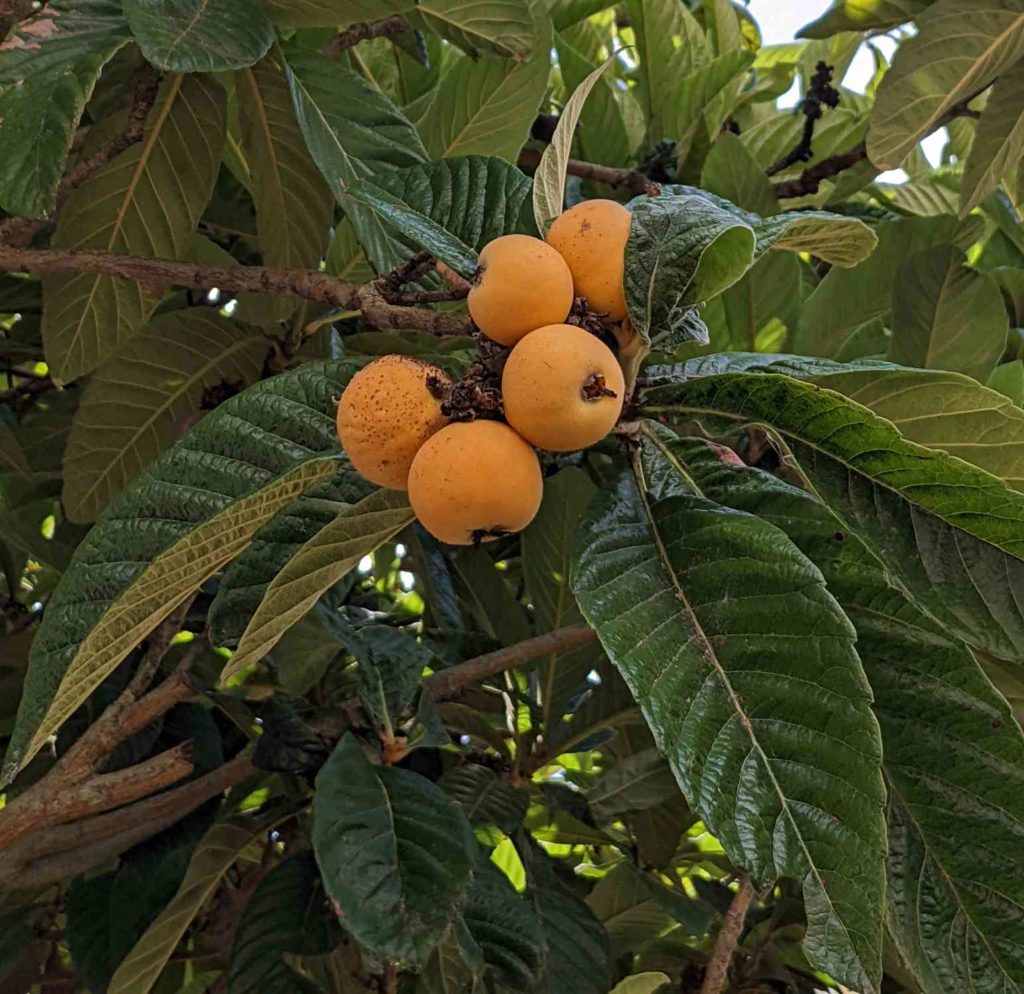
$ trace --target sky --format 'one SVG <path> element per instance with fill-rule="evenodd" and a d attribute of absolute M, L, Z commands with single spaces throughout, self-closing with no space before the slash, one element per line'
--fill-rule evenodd
<path fill-rule="evenodd" d="M 815 19 L 831 6 L 831 0 L 749 0 L 748 8 L 759 24 L 765 44 L 778 44 L 792 41 L 798 29 Z M 850 89 L 862 92 L 874 71 L 873 59 L 867 49 L 862 49 L 855 58 L 843 82 Z M 945 132 L 938 132 L 923 142 L 923 150 L 933 164 L 937 164 L 945 139 Z M 890 57 L 894 44 L 888 38 L 877 38 L 873 41 Z M 890 173 L 884 173 L 878 178 L 884 181 L 896 181 L 905 178 L 905 174 L 898 170 Z M 795 93 L 792 100 L 784 98 L 779 102 L 784 105 L 795 102 Z"/>

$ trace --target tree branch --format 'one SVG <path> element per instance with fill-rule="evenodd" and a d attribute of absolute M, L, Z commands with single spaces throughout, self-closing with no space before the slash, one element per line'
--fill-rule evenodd
<path fill-rule="evenodd" d="M 8 404 L 26 398 L 34 397 L 59 387 L 51 378 L 29 380 L 0 393 L 0 404 Z"/>
<path fill-rule="evenodd" d="M 317 271 L 241 266 L 210 266 L 165 259 L 154 259 L 97 251 L 37 250 L 0 246 L 0 271 L 33 273 L 86 272 L 157 285 L 172 285 L 206 291 L 214 287 L 231 293 L 248 292 L 281 294 L 329 304 L 343 309 L 360 311 L 366 324 L 379 329 L 417 330 L 437 334 L 466 335 L 472 330 L 470 319 L 464 314 L 399 306 L 389 303 L 378 281 L 365 284 L 349 284 L 335 277 Z"/>
<path fill-rule="evenodd" d="M 402 33 L 411 29 L 408 22 L 402 15 L 393 15 L 375 21 L 359 23 L 352 25 L 322 45 L 320 51 L 324 56 L 333 57 L 363 41 Z"/>
<path fill-rule="evenodd" d="M 83 183 L 104 165 L 141 140 L 144 134 L 146 121 L 158 95 L 161 73 L 147 63 L 140 71 L 136 80 L 134 96 L 125 129 L 105 143 L 86 159 L 80 162 L 68 172 L 58 187 L 54 212 L 60 209 L 72 191 Z M 36 231 L 47 222 L 15 216 L 0 222 L 0 244 L 19 246 L 27 245 Z"/>
<path fill-rule="evenodd" d="M 701 989 L 701 994 L 721 994 L 726 982 L 730 965 L 741 935 L 746 916 L 753 897 L 753 889 L 749 874 L 740 874 L 739 888 L 732 900 L 718 933 L 711 953 Z"/>
<path fill-rule="evenodd" d="M 767 169 L 765 174 L 772 176 L 788 168 L 797 162 L 807 162 L 813 155 L 812 143 L 816 122 L 822 117 L 824 105 L 833 109 L 839 105 L 840 97 L 839 91 L 831 85 L 834 67 L 828 65 L 823 61 L 818 61 L 806 94 L 800 106 L 800 111 L 804 116 L 804 124 L 801 137 L 796 146 Z"/>
<path fill-rule="evenodd" d="M 639 170 L 610 167 L 574 159 L 570 159 L 567 165 L 567 174 L 617 188 L 624 188 L 634 195 L 642 195 L 657 196 L 660 192 L 660 186 Z M 542 153 L 535 149 L 524 149 L 520 152 L 517 163 L 520 168 L 535 170 L 539 165 Z"/>
<path fill-rule="evenodd" d="M 423 681 L 427 690 L 436 701 L 450 697 L 461 689 L 520 665 L 554 653 L 567 651 L 593 642 L 597 637 L 595 632 L 584 624 L 577 624 L 538 636 L 472 659 L 434 674 Z"/>

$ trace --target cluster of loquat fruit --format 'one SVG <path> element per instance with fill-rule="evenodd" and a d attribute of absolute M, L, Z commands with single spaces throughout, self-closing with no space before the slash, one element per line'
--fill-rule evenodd
<path fill-rule="evenodd" d="M 337 407 L 337 431 L 343 448 L 355 469 L 368 480 L 388 489 L 407 490 L 411 507 L 424 527 L 440 541 L 457 545 L 475 544 L 523 529 L 538 512 L 543 490 L 541 466 L 535 449 L 566 453 L 591 446 L 606 436 L 620 416 L 626 389 L 622 372 L 613 350 L 591 331 L 566 321 L 580 297 L 623 347 L 630 337 L 623 283 L 624 252 L 630 224 L 629 211 L 614 201 L 590 200 L 569 209 L 553 222 L 545 241 L 518 233 L 495 238 L 480 252 L 478 273 L 466 301 L 472 320 L 484 337 L 509 349 L 499 381 L 504 419 L 451 420 L 443 410 L 454 385 L 441 369 L 409 355 L 388 355 L 371 362 L 351 379 Z"/>

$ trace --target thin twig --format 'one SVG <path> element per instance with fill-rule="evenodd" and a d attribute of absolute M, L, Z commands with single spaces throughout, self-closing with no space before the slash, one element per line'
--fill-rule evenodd
<path fill-rule="evenodd" d="M 472 659 L 434 674 L 424 681 L 425 687 L 436 701 L 450 697 L 461 689 L 520 665 L 554 653 L 563 652 L 588 644 L 596 639 L 596 633 L 586 625 L 578 624 L 538 636 Z"/>
<path fill-rule="evenodd" d="M 740 938 L 747 913 L 753 897 L 753 888 L 749 874 L 740 874 L 739 886 L 725 915 L 710 955 L 700 994 L 721 994 L 726 982 L 731 962 Z"/>
<path fill-rule="evenodd" d="M 16 401 L 35 396 L 58 388 L 57 384 L 49 378 L 29 380 L 17 385 L 8 390 L 0 392 L 0 404 L 9 404 Z"/>
<path fill-rule="evenodd" d="M 466 335 L 472 330 L 471 322 L 465 314 L 393 305 L 388 302 L 376 281 L 365 284 L 350 284 L 324 273 L 309 270 L 275 269 L 252 266 L 211 266 L 166 259 L 154 259 L 97 251 L 34 250 L 0 246 L 0 271 L 33 273 L 86 272 L 146 283 L 152 286 L 177 286 L 206 291 L 214 287 L 231 293 L 248 292 L 283 294 L 324 303 L 344 309 L 360 311 L 366 324 L 379 329 L 417 330 L 437 334 Z"/>
<path fill-rule="evenodd" d="M 660 186 L 639 170 L 611 167 L 574 159 L 569 159 L 566 170 L 568 174 L 615 188 L 627 189 L 633 195 L 644 195 L 655 196 L 660 193 Z M 535 149 L 524 149 L 520 152 L 517 162 L 520 168 L 534 170 L 539 166 L 542 153 Z"/>
<path fill-rule="evenodd" d="M 773 176 L 798 162 L 808 162 L 813 156 L 812 142 L 816 123 L 822 116 L 824 107 L 834 108 L 838 106 L 840 101 L 840 93 L 832 84 L 834 67 L 828 65 L 823 61 L 819 61 L 809 84 L 807 92 L 798 110 L 804 115 L 804 122 L 801 138 L 795 147 L 766 169 L 767 176 Z"/>
<path fill-rule="evenodd" d="M 124 130 L 106 142 L 86 159 L 80 162 L 68 172 L 58 187 L 54 212 L 60 209 L 72 191 L 82 184 L 103 166 L 143 138 L 147 118 L 157 99 L 161 75 L 158 71 L 147 63 L 140 71 L 136 80 L 133 100 Z M 47 222 L 15 216 L 0 222 L 0 243 L 15 246 L 27 245 L 33 234 Z"/>
<path fill-rule="evenodd" d="M 408 22 L 402 15 L 393 15 L 374 21 L 357 23 L 349 27 L 323 44 L 320 51 L 324 56 L 333 57 L 363 41 L 402 33 L 411 29 Z"/>

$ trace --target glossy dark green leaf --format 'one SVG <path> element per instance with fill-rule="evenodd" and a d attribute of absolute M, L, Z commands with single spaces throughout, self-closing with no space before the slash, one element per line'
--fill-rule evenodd
<path fill-rule="evenodd" d="M 624 815 L 647 810 L 656 806 L 662 801 L 679 793 L 679 787 L 668 763 L 657 749 L 649 748 L 638 752 L 622 760 L 601 776 L 587 792 L 588 803 L 598 824 L 605 824 Z"/>
<path fill-rule="evenodd" d="M 23 43 L 8 42 L 0 53 L 0 205 L 10 213 L 36 218 L 44 217 L 52 208 L 76 127 L 104 65 L 131 39 L 119 0 L 53 0 L 43 11 L 20 26 Z"/>
<path fill-rule="evenodd" d="M 728 856 L 764 883 L 784 874 L 800 881 L 809 913 L 805 950 L 819 969 L 862 990 L 878 990 L 885 839 L 878 728 L 870 711 L 870 693 L 854 649 L 853 631 L 816 569 L 778 529 L 751 515 L 739 514 L 701 496 L 659 451 L 653 439 L 635 463 L 636 481 L 626 473 L 599 496 L 577 538 L 574 584 L 582 609 L 636 697 L 689 802 L 722 843 Z"/>
<path fill-rule="evenodd" d="M 889 868 L 887 928 L 902 958 L 927 994 L 961 991 L 1016 990 L 1024 988 L 1024 927 L 1016 908 L 1024 898 L 1019 839 L 1024 823 L 1024 734 L 970 653 L 888 585 L 885 574 L 868 548 L 841 528 L 830 510 L 809 494 L 763 472 L 727 465 L 699 443 L 680 441 L 675 450 L 708 495 L 761 516 L 783 528 L 821 570 L 858 632 L 857 648 L 871 684 L 884 744 L 884 767 L 889 786 Z"/>
<path fill-rule="evenodd" d="M 274 40 L 273 26 L 254 0 L 219 0 L 215 3 L 197 0 L 124 0 L 124 14 L 135 38 L 147 60 L 162 69 L 174 72 L 211 72 L 244 68 L 255 63 L 266 54 Z"/>
<path fill-rule="evenodd" d="M 267 699 L 260 708 L 259 715 L 262 732 L 257 742 L 253 755 L 253 763 L 257 768 L 270 771 L 300 773 L 318 770 L 327 758 L 328 750 L 326 743 L 303 719 L 294 703 L 277 695 Z"/>
<path fill-rule="evenodd" d="M 969 464 L 903 439 L 889 421 L 831 391 L 775 373 L 727 373 L 675 383 L 673 374 L 646 394 L 649 411 L 675 419 L 703 418 L 731 423 L 763 423 L 788 446 L 822 498 L 829 502 L 850 531 L 857 532 L 903 586 L 946 630 L 998 658 L 1017 661 L 1024 641 L 1024 516 L 1024 495 Z"/>
<path fill-rule="evenodd" d="M 438 781 L 439 785 L 465 809 L 468 818 L 475 824 L 494 824 L 507 833 L 520 825 L 525 815 L 529 801 L 529 791 L 514 786 L 489 767 L 474 763 L 465 763 L 450 770 Z"/>
<path fill-rule="evenodd" d="M 346 733 L 317 777 L 313 821 L 314 848 L 328 895 L 339 905 L 345 928 L 364 946 L 383 955 L 421 968 L 462 905 L 470 876 L 474 843 L 471 826 L 462 809 L 429 780 L 407 770 L 372 766 L 355 737 Z"/>
<path fill-rule="evenodd" d="M 79 646 L 112 605 L 149 567 L 154 558 L 217 514 L 312 455 L 339 452 L 334 419 L 335 401 L 358 366 L 343 361 L 306 366 L 260 383 L 223 403 L 125 489 L 79 546 L 72 563 L 48 603 L 46 615 L 35 640 L 16 731 L 6 757 L 5 776 L 11 777 L 25 759 L 25 752 Z"/>
<path fill-rule="evenodd" d="M 334 915 L 328 905 L 324 889 L 313 854 L 307 851 L 292 856 L 273 869 L 257 886 L 240 917 L 234 939 L 228 971 L 228 994 L 242 994 L 265 989 L 263 985 L 288 968 L 283 961 L 284 954 L 309 956 L 326 954 L 340 941 L 341 933 Z"/>

